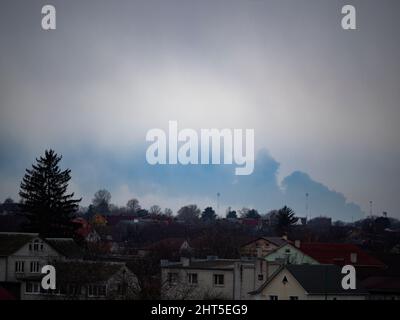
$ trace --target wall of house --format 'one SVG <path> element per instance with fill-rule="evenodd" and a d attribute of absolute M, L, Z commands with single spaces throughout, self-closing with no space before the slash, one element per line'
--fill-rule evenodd
<path fill-rule="evenodd" d="M 264 239 L 259 239 L 257 240 L 252 242 L 240 248 L 240 255 L 243 256 L 247 256 L 256 257 L 258 256 L 263 257 L 267 255 L 268 253 L 277 248 L 277 246 Z"/>
<path fill-rule="evenodd" d="M 296 279 L 285 269 L 284 269 L 273 279 L 271 281 L 267 286 L 261 293 L 254 296 L 253 298 L 256 300 L 270 300 L 270 296 L 278 296 L 278 300 L 290 300 L 290 296 L 296 296 L 300 300 L 304 300 L 308 299 L 307 295 L 303 288 L 300 285 Z M 288 281 L 286 284 L 283 284 L 282 280 L 286 277 Z"/>
<path fill-rule="evenodd" d="M 5 257 L 0 257 L 0 282 L 5 281 L 6 277 L 6 264 L 7 258 Z"/>
<path fill-rule="evenodd" d="M 254 290 L 257 284 L 256 277 L 256 265 L 255 261 L 249 262 L 244 262 L 240 261 L 235 263 L 234 268 L 234 300 L 244 300 L 249 299 L 249 292 Z"/>
<path fill-rule="evenodd" d="M 39 271 L 40 274 L 41 267 L 47 264 L 56 259 L 62 258 L 63 257 L 45 242 L 43 242 L 43 250 L 35 251 L 29 249 L 29 242 L 25 245 L 16 252 L 8 257 L 7 273 L 3 281 L 16 281 L 22 277 L 33 275 L 30 271 L 30 263 L 33 261 L 38 261 L 40 266 Z M 16 273 L 15 269 L 15 265 L 17 261 L 25 261 L 24 273 Z"/>
<path fill-rule="evenodd" d="M 233 270 L 200 269 L 167 268 L 162 268 L 162 286 L 161 291 L 162 295 L 162 299 L 202 299 L 205 297 L 223 299 L 233 299 L 234 278 L 234 274 Z M 220 274 L 224 275 L 224 286 L 218 286 L 214 285 L 214 274 Z M 178 273 L 178 282 L 174 285 L 168 285 L 168 273 Z M 193 285 L 188 282 L 188 273 L 197 273 L 198 281 L 197 285 Z"/>
<path fill-rule="evenodd" d="M 279 261 L 286 261 L 291 264 L 319 264 L 318 262 L 309 256 L 305 254 L 300 250 L 293 246 L 289 244 L 287 244 L 283 246 L 268 254 L 265 258 L 266 260 L 270 262 Z"/>

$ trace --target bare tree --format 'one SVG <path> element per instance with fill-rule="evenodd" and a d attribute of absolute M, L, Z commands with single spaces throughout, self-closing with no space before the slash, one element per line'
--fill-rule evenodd
<path fill-rule="evenodd" d="M 197 205 L 188 205 L 179 209 L 177 217 L 179 217 L 177 218 L 184 221 L 187 223 L 193 223 L 198 221 L 201 212 Z"/>
<path fill-rule="evenodd" d="M 162 213 L 166 216 L 171 217 L 173 216 L 173 211 L 169 208 L 165 208 L 164 211 L 164 213 Z"/>
<path fill-rule="evenodd" d="M 153 205 L 149 210 L 149 213 L 152 215 L 159 215 L 163 212 L 162 211 L 161 207 L 157 205 Z"/>
<path fill-rule="evenodd" d="M 141 209 L 141 207 L 138 200 L 135 198 L 131 198 L 127 203 L 127 208 L 130 212 L 135 213 Z"/>

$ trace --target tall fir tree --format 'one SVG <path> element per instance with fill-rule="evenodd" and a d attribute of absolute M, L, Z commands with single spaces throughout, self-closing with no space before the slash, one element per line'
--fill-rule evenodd
<path fill-rule="evenodd" d="M 26 227 L 27 231 L 36 232 L 45 237 L 74 237 L 77 225 L 72 221 L 79 207 L 79 203 L 82 199 L 74 199 L 74 193 L 67 193 L 68 184 L 71 178 L 69 169 L 62 171 L 59 166 L 62 156 L 58 156 L 53 150 L 46 150 L 45 155 L 36 160 L 36 164 L 33 164 L 31 170 L 27 169 L 24 177 L 21 183 L 19 192 L 22 202 L 22 207 L 28 220 Z"/>

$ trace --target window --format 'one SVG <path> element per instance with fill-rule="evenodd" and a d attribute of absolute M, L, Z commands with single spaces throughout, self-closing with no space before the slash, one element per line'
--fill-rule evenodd
<path fill-rule="evenodd" d="M 196 285 L 198 284 L 198 274 L 196 273 L 189 273 L 188 276 L 188 280 L 189 284 Z"/>
<path fill-rule="evenodd" d="M 269 298 L 269 300 L 273 300 L 274 301 L 278 300 L 278 296 L 274 295 L 270 295 Z"/>
<path fill-rule="evenodd" d="M 258 279 L 259 281 L 263 281 L 264 279 L 264 278 L 263 274 L 258 274 Z"/>
<path fill-rule="evenodd" d="M 31 261 L 30 264 L 30 272 L 33 273 L 39 273 L 40 265 L 38 261 Z"/>
<path fill-rule="evenodd" d="M 88 288 L 88 296 L 91 297 L 105 297 L 106 295 L 107 288 L 106 285 L 89 285 Z"/>
<path fill-rule="evenodd" d="M 39 282 L 26 282 L 25 291 L 25 293 L 32 294 L 39 294 L 40 292 L 40 287 L 41 287 Z"/>
<path fill-rule="evenodd" d="M 79 285 L 75 284 L 68 284 L 66 287 L 66 291 L 67 295 L 72 296 L 76 296 L 81 294 L 81 287 Z"/>
<path fill-rule="evenodd" d="M 224 275 L 222 274 L 214 274 L 214 285 L 217 286 L 224 286 Z"/>
<path fill-rule="evenodd" d="M 15 272 L 18 273 L 24 273 L 24 261 L 16 261 L 15 264 Z"/>
<path fill-rule="evenodd" d="M 292 300 L 299 300 L 298 296 L 290 296 L 289 299 Z"/>
<path fill-rule="evenodd" d="M 37 239 L 35 240 L 29 244 L 29 250 L 32 251 L 32 250 L 35 251 L 43 251 L 44 248 L 43 243 L 43 242 Z"/>
<path fill-rule="evenodd" d="M 171 285 L 173 285 L 177 283 L 178 281 L 178 273 L 168 273 L 168 283 Z"/>
<path fill-rule="evenodd" d="M 117 290 L 117 294 L 120 295 L 126 295 L 127 293 L 127 284 L 125 283 L 120 283 L 119 285 L 118 283 Z"/>

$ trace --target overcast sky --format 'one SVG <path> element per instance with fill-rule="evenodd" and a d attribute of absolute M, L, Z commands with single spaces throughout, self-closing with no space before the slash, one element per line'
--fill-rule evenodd
<path fill-rule="evenodd" d="M 305 191 L 310 193 L 310 210 L 313 215 L 331 215 L 348 221 L 369 213 L 369 200 L 373 201 L 374 214 L 387 211 L 390 216 L 400 216 L 397 203 L 400 172 L 399 120 L 400 82 L 400 2 L 396 0 L 339 1 L 335 0 L 225 0 L 37 1 L 1 0 L 0 18 L 0 202 L 9 196 L 17 199 L 19 184 L 25 169 L 47 148 L 51 147 L 64 156 L 63 165 L 72 169 L 72 189 L 89 204 L 96 189 L 106 188 L 111 191 L 115 203 L 123 206 L 130 197 L 138 197 L 145 207 L 154 204 L 175 209 L 192 202 L 215 207 L 216 193 L 221 192 L 221 206 L 253 206 L 263 212 L 289 203 L 302 216 L 305 209 Z M 146 133 L 151 128 L 167 128 L 168 120 L 177 120 L 181 128 L 253 128 L 255 132 L 258 161 L 253 176 L 238 179 L 228 167 L 151 168 L 145 163 Z M 57 31 L 41 30 L 41 6 L 52 3 L 57 9 Z M 344 31 L 341 27 L 341 6 L 351 3 L 357 10 L 357 31 Z"/>

